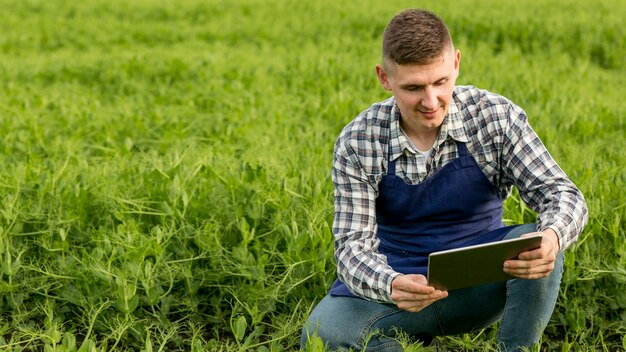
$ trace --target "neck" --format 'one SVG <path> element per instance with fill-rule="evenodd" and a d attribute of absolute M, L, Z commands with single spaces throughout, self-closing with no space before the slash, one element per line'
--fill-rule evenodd
<path fill-rule="evenodd" d="M 440 130 L 440 127 L 430 130 L 421 130 L 409 127 L 401 121 L 400 125 L 406 135 L 411 141 L 416 148 L 420 151 L 427 151 L 431 149 L 435 142 Z"/>

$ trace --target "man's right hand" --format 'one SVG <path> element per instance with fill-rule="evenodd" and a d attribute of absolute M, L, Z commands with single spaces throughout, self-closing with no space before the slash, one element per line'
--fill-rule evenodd
<path fill-rule="evenodd" d="M 448 292 L 436 289 L 427 285 L 427 280 L 425 276 L 420 274 L 408 274 L 398 276 L 392 280 L 392 287 L 391 298 L 398 308 L 404 310 L 411 312 L 417 312 L 434 302 L 448 296 Z"/>

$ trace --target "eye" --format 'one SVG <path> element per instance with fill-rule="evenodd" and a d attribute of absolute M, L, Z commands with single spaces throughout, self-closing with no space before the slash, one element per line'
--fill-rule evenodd
<path fill-rule="evenodd" d="M 423 90 L 423 86 L 408 86 L 404 88 L 406 91 L 413 92 Z"/>

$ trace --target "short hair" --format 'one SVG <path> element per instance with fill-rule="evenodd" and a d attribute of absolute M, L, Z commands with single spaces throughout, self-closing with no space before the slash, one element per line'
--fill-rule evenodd
<path fill-rule="evenodd" d="M 443 21 L 437 16 L 429 11 L 417 9 L 410 9 L 402 12 L 393 17 L 385 29 L 383 36 L 383 65 L 387 62 L 392 62 L 400 65 L 411 64 L 423 65 L 428 64 L 441 57 L 444 52 L 447 48 L 453 48 L 451 37 L 447 28 Z"/>

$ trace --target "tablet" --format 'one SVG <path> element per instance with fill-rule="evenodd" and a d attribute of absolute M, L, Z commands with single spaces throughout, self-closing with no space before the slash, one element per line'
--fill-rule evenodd
<path fill-rule="evenodd" d="M 540 247 L 542 236 L 538 234 L 531 236 L 493 242 L 431 253 L 428 258 L 428 281 L 429 285 L 442 290 L 451 290 L 495 282 L 508 280 L 515 277 L 503 272 L 503 261 L 515 258 L 522 252 Z"/>

